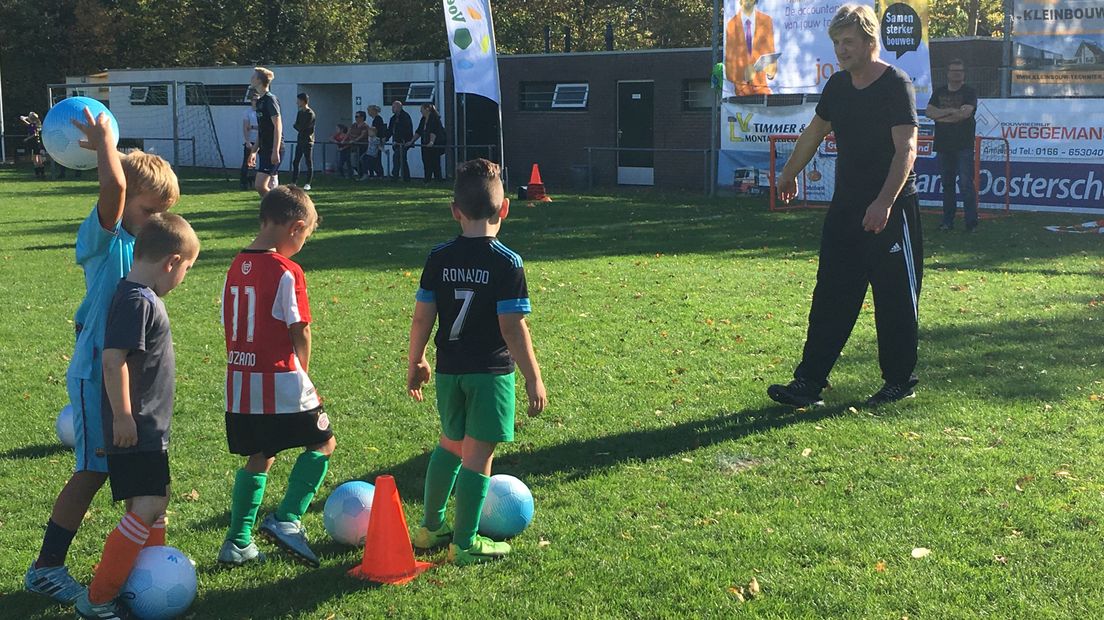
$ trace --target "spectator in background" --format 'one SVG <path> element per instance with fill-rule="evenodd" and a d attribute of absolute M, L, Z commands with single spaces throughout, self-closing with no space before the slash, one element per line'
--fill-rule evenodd
<path fill-rule="evenodd" d="M 337 130 L 330 139 L 337 145 L 337 150 L 339 158 L 338 167 L 338 174 L 343 178 L 349 178 L 353 176 L 353 171 L 351 161 L 351 151 L 353 147 L 349 139 L 349 127 L 344 124 L 337 124 Z"/>
<path fill-rule="evenodd" d="M 413 145 L 414 131 L 412 120 L 408 113 L 403 108 L 403 103 L 396 99 L 392 104 L 393 113 L 387 128 L 387 133 L 393 145 L 393 162 L 391 174 L 393 180 L 398 180 L 400 173 L 403 181 L 409 181 L 410 177 L 409 168 L 407 160 L 407 150 Z"/>
<path fill-rule="evenodd" d="M 362 181 L 372 177 L 383 178 L 382 153 L 382 141 L 378 136 L 378 130 L 373 126 L 369 126 L 367 131 L 368 135 L 366 151 L 364 157 L 364 169 L 368 172 L 359 179 Z"/>
<path fill-rule="evenodd" d="M 314 173 L 313 162 L 313 152 L 316 117 L 315 113 L 309 106 L 309 95 L 305 93 L 298 93 L 297 100 L 298 112 L 293 126 L 297 132 L 296 154 L 293 160 L 292 171 L 292 184 L 296 184 L 298 179 L 300 161 L 305 157 L 307 178 L 302 190 L 310 191 Z"/>
<path fill-rule="evenodd" d="M 250 179 L 249 170 L 255 166 L 256 160 L 256 147 L 258 123 L 257 119 L 256 106 L 259 95 L 254 90 L 249 94 L 250 106 L 243 114 L 241 123 L 243 139 L 243 156 L 240 173 L 240 186 L 242 190 L 250 190 L 254 182 Z"/>
<path fill-rule="evenodd" d="M 357 111 L 355 114 L 355 123 L 349 128 L 348 140 L 352 145 L 351 153 L 355 153 L 355 167 L 353 170 L 353 178 L 365 175 L 367 171 L 363 167 L 362 159 L 367 148 L 367 131 L 369 126 L 366 122 L 366 115 L 364 111 Z"/>
<path fill-rule="evenodd" d="M 976 128 L 975 117 L 978 96 L 974 88 L 964 84 L 965 66 L 962 60 L 954 59 L 947 66 L 947 85 L 934 90 L 926 110 L 926 115 L 935 121 L 935 135 L 934 148 L 941 171 L 943 190 L 943 217 L 938 230 L 947 231 L 952 230 L 957 206 L 956 177 L 958 189 L 961 189 L 966 231 L 973 232 L 978 225 L 977 202 L 974 181 L 974 141 Z"/>
<path fill-rule="evenodd" d="M 28 143 L 28 148 L 32 154 L 32 158 L 34 166 L 34 174 L 36 178 L 45 179 L 45 149 L 42 140 L 42 122 L 36 112 L 31 111 L 25 116 L 19 116 L 20 120 L 27 126 L 27 135 L 23 142 Z"/>
<path fill-rule="evenodd" d="M 441 169 L 441 157 L 444 153 L 445 135 L 445 130 L 439 114 L 435 106 L 429 102 L 421 105 L 422 116 L 416 134 L 421 139 L 421 154 L 423 165 L 425 183 L 429 183 L 432 179 L 443 180 Z"/>

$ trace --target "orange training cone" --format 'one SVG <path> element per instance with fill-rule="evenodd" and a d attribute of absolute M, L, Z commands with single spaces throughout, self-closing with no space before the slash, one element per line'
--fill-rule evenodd
<path fill-rule="evenodd" d="M 413 580 L 418 574 L 435 565 L 431 563 L 416 561 L 397 489 L 393 476 L 381 474 L 376 480 L 372 509 L 365 541 L 365 548 L 362 563 L 349 571 L 349 575 L 368 581 L 391 584 L 403 584 Z"/>
<path fill-rule="evenodd" d="M 533 166 L 530 181 L 528 185 L 526 194 L 528 200 L 533 201 L 550 202 L 553 200 L 546 194 L 543 182 L 540 175 L 538 164 L 534 163 Z"/>

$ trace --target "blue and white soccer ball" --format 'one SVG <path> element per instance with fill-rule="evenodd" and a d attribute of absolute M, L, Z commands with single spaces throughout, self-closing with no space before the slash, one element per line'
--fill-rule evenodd
<path fill-rule="evenodd" d="M 325 529 L 335 541 L 348 545 L 362 546 L 365 540 L 372 507 L 375 488 L 372 484 L 363 481 L 355 480 L 341 484 L 330 495 L 325 504 L 323 516 Z"/>
<path fill-rule="evenodd" d="M 71 404 L 67 404 L 60 412 L 55 423 L 55 431 L 58 439 L 62 444 L 71 449 L 75 447 L 76 440 L 75 435 L 75 430 L 74 411 Z"/>
<path fill-rule="evenodd" d="M 526 529 L 532 520 L 534 512 L 534 500 L 529 488 L 516 477 L 503 474 L 497 474 L 491 477 L 488 493 L 481 513 L 479 531 L 482 535 L 499 540 L 516 536 Z"/>
<path fill-rule="evenodd" d="M 42 132 L 43 145 L 52 159 L 64 167 L 79 170 L 85 170 L 97 167 L 97 151 L 82 148 L 79 143 L 85 135 L 71 123 L 73 119 L 85 122 L 84 107 L 88 108 L 94 119 L 102 112 L 106 112 L 112 126 L 115 142 L 111 148 L 117 147 L 119 135 L 119 126 L 114 116 L 102 102 L 88 97 L 70 97 L 60 101 L 51 108 L 43 121 Z"/>
<path fill-rule="evenodd" d="M 179 550 L 168 546 L 147 547 L 141 551 L 127 581 L 122 588 L 120 597 L 135 616 L 142 620 L 166 620 L 183 615 L 196 597 L 197 581 L 194 563 Z"/>

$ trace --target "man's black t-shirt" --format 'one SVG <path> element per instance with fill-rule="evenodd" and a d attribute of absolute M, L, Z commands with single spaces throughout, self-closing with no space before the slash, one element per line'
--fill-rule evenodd
<path fill-rule="evenodd" d="M 175 357 L 169 320 L 162 300 L 149 287 L 124 279 L 119 284 L 110 304 L 104 337 L 104 348 L 126 350 L 131 408 L 137 431 L 137 444 L 130 448 L 114 448 L 112 408 L 105 387 L 103 391 L 101 412 L 105 445 L 109 454 L 145 451 L 163 451 L 167 449 L 174 403 L 175 375 Z"/>
<path fill-rule="evenodd" d="M 864 211 L 877 196 L 885 183 L 895 151 L 892 133 L 892 127 L 904 125 L 918 126 L 914 89 L 907 74 L 890 65 L 880 77 L 863 89 L 854 88 L 849 70 L 837 72 L 830 77 L 823 90 L 816 112 L 819 117 L 831 123 L 837 150 L 837 160 L 832 207 Z M 899 196 L 907 196 L 916 193 L 915 173 L 911 169 Z"/>
<path fill-rule="evenodd" d="M 437 354 L 436 371 L 447 374 L 507 374 L 514 371 L 515 364 L 501 333 L 497 317 L 502 314 L 529 313 L 531 309 L 521 257 L 493 237 L 458 237 L 434 248 L 427 259 L 421 278 L 416 300 L 437 303 L 438 329 L 435 339 Z"/>
<path fill-rule="evenodd" d="M 934 147 L 935 151 L 953 151 L 973 148 L 976 129 L 975 117 L 972 113 L 968 119 L 955 123 L 936 122 Z M 976 90 L 965 84 L 955 91 L 951 91 L 945 86 L 937 88 L 934 92 L 930 100 L 931 105 L 945 109 L 957 109 L 964 105 L 974 106 L 976 114 L 977 98 Z"/>
<path fill-rule="evenodd" d="M 295 122 L 293 126 L 298 133 L 297 138 L 297 142 L 301 144 L 313 143 L 315 140 L 315 135 L 316 116 L 314 111 L 308 107 L 298 111 Z"/>
<path fill-rule="evenodd" d="M 269 91 L 257 100 L 256 109 L 258 121 L 258 150 L 262 153 L 269 153 L 273 147 L 274 135 L 274 122 L 279 122 L 280 108 L 278 99 Z"/>

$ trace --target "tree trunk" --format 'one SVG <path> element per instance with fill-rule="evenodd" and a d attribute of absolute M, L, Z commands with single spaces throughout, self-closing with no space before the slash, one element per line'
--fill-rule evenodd
<path fill-rule="evenodd" d="M 979 11 L 979 4 L 980 0 L 970 0 L 968 5 L 967 26 L 967 30 L 966 34 L 969 36 L 976 36 L 978 31 Z"/>

